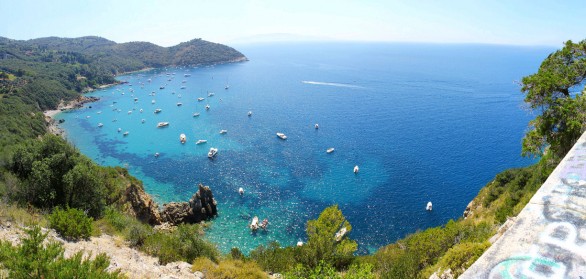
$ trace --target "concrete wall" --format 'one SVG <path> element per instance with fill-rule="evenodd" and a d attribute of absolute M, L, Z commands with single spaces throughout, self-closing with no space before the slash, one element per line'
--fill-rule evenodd
<path fill-rule="evenodd" d="M 526 206 L 514 220 L 512 226 L 459 278 L 580 278 L 586 279 L 586 132 L 578 141 Z"/>

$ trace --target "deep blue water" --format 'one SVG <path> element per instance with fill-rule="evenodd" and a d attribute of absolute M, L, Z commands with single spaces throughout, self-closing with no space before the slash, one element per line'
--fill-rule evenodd
<path fill-rule="evenodd" d="M 197 68 L 174 68 L 160 69 L 118 77 L 131 83 L 93 92 L 102 99 L 76 111 L 60 114 L 69 138 L 82 152 L 102 165 L 126 165 L 132 174 L 143 180 L 146 190 L 160 202 L 188 200 L 200 182 L 211 187 L 218 202 L 220 216 L 214 220 L 207 236 L 225 252 L 235 246 L 246 251 L 275 239 L 285 246 L 304 239 L 305 222 L 316 217 L 325 207 L 337 203 L 354 228 L 350 235 L 360 243 L 360 251 L 371 251 L 417 230 L 444 224 L 450 219 L 460 217 L 466 205 L 495 174 L 507 168 L 529 165 L 531 161 L 520 156 L 521 139 L 532 115 L 523 108 L 523 95 L 514 81 L 536 71 L 540 63 L 552 49 L 543 47 L 473 45 L 320 43 L 280 44 L 236 46 L 251 60 L 244 63 Z M 254 215 L 270 220 L 269 231 L 252 234 L 246 226 Z M 210 147 L 220 148 L 217 158 L 210 161 L 206 155 Z M 155 127 L 159 121 L 170 121 L 169 127 L 161 129 Z M 275 132 L 283 132 L 289 137 L 285 142 L 277 138 Z M 428 200 L 435 204 L 432 213 L 424 210 Z M 187 143 L 181 144 L 178 137 L 182 132 L 187 135 Z M 247 191 L 242 198 L 236 191 L 240 186 Z M 195 145 L 197 139 L 208 139 L 207 144 Z M 361 171 L 356 176 L 351 170 L 358 164 Z M 325 152 L 330 146 L 336 149 L 331 155 Z M 162 108 L 162 113 L 154 114 L 154 108 Z M 116 131 L 130 131 L 126 137 Z M 207 91 L 216 93 L 214 97 L 207 97 Z M 229 130 L 227 134 L 219 135 L 221 129 Z M 196 102 L 199 96 L 207 98 L 202 102 Z M 211 110 L 204 111 L 205 104 L 210 104 Z M 193 112 L 200 112 L 201 116 L 193 117 Z"/>

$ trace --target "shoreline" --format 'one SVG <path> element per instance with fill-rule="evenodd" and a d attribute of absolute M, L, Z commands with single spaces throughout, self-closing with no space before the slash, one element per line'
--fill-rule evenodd
<path fill-rule="evenodd" d="M 59 122 L 55 120 L 55 116 L 60 113 L 65 111 L 70 110 L 81 108 L 84 104 L 98 101 L 100 99 L 96 97 L 88 97 L 81 95 L 76 99 L 65 103 L 62 100 L 56 109 L 43 111 L 46 123 L 48 124 L 47 128 L 48 132 L 55 135 L 64 136 L 66 132 L 62 128 L 58 126 Z M 108 86 L 113 86 L 112 84 Z"/>

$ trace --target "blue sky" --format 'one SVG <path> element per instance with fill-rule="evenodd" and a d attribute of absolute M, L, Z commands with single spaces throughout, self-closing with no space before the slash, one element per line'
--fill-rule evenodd
<path fill-rule="evenodd" d="M 372 0 L 352 1 L 287 0 L 281 1 L 248 0 L 234 1 L 221 0 L 163 1 L 61 0 L 0 0 L 0 36 L 16 39 L 27 39 L 50 36 L 71 37 L 98 35 L 118 42 L 139 41 L 148 41 L 164 46 L 169 46 L 195 38 L 199 38 L 222 43 L 240 42 L 279 37 L 333 40 L 454 43 L 475 43 L 560 46 L 568 39 L 578 41 L 586 38 L 586 2 L 582 0 L 557 1 L 533 0 L 502 0 L 498 1 L 452 0 L 384 1 Z M 295 36 L 277 36 L 268 34 L 294 34 Z"/>

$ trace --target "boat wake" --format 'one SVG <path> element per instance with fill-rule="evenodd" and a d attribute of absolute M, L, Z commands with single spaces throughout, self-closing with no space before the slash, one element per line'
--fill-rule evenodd
<path fill-rule="evenodd" d="M 302 83 L 316 85 L 322 85 L 339 87 L 356 88 L 363 88 L 363 87 L 355 85 L 340 83 L 325 82 L 313 81 L 301 81 Z"/>

